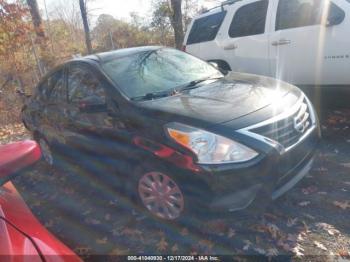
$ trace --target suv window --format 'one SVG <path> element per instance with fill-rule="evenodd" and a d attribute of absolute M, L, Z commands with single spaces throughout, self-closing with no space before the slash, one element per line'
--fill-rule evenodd
<path fill-rule="evenodd" d="M 326 6 L 325 0 L 280 0 L 279 2 L 276 21 L 276 31 L 286 29 L 302 27 L 322 24 L 322 18 L 324 10 Z M 343 21 L 345 15 L 344 11 L 334 4 L 330 3 L 328 18 L 332 18 L 333 21 L 337 21 L 337 25 Z"/>
<path fill-rule="evenodd" d="M 68 92 L 69 100 L 74 103 L 84 100 L 98 101 L 100 104 L 105 103 L 106 99 L 105 91 L 102 84 L 95 74 L 94 76 L 92 71 L 85 67 L 81 66 L 76 66 L 72 65 L 69 70 L 68 81 Z"/>
<path fill-rule="evenodd" d="M 187 45 L 204 42 L 214 40 L 217 34 L 226 15 L 226 11 L 222 12 L 220 12 L 215 14 L 200 18 L 195 21 L 194 22 L 188 38 Z"/>
<path fill-rule="evenodd" d="M 52 101 L 57 101 L 55 102 L 63 101 L 67 99 L 67 95 L 65 83 L 64 70 L 60 70 L 52 75 L 51 79 L 51 81 L 49 77 L 49 83 L 50 87 L 48 88 L 51 90 L 50 99 Z"/>
<path fill-rule="evenodd" d="M 229 29 L 229 36 L 232 38 L 248 36 L 262 34 L 265 32 L 265 28 L 267 12 L 268 8 L 268 1 L 264 0 L 263 1 L 253 2 L 255 3 L 248 4 L 238 9 L 235 14 Z"/>

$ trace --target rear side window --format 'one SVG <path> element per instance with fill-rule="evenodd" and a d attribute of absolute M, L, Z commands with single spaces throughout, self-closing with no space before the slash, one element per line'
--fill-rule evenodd
<path fill-rule="evenodd" d="M 217 34 L 226 15 L 226 11 L 218 13 L 215 14 L 200 18 L 194 21 L 193 25 L 190 32 L 187 42 L 187 45 L 204 42 L 214 40 Z"/>
<path fill-rule="evenodd" d="M 76 66 L 72 65 L 69 70 L 68 81 L 68 88 L 69 100 L 74 103 L 78 103 L 82 101 L 88 100 L 93 101 L 97 101 L 102 104 L 105 103 L 106 99 L 105 91 L 102 84 L 96 75 L 91 71 L 87 68 L 82 66 Z"/>
<path fill-rule="evenodd" d="M 39 85 L 38 89 L 38 94 L 37 98 L 39 99 L 46 100 L 50 98 L 51 99 L 52 92 L 58 82 L 62 80 L 63 72 L 64 71 L 60 70 L 55 72 L 50 75 Z"/>
<path fill-rule="evenodd" d="M 276 23 L 276 31 L 281 30 L 293 28 L 303 27 L 322 24 L 322 19 L 325 7 L 327 6 L 325 0 L 280 0 L 278 7 Z M 330 3 L 328 14 L 328 18 L 332 20 L 333 24 L 331 25 L 340 24 L 343 20 L 345 16 L 344 11 L 334 4 Z"/>
<path fill-rule="evenodd" d="M 268 7 L 268 1 L 264 0 L 265 1 L 260 1 L 249 4 L 239 8 L 235 14 L 229 29 L 229 36 L 232 38 L 248 36 L 255 35 L 264 34 L 265 30 L 266 19 Z"/>
<path fill-rule="evenodd" d="M 52 82 L 52 87 L 50 96 L 50 100 L 54 102 L 57 102 L 64 101 L 67 99 L 67 95 L 65 82 L 64 71 L 62 70 L 55 72 L 54 75 L 52 77 L 53 81 Z"/>

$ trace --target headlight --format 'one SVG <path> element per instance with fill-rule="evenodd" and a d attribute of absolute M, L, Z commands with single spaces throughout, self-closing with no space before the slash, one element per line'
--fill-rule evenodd
<path fill-rule="evenodd" d="M 209 164 L 232 163 L 239 163 L 248 161 L 258 156 L 257 152 L 239 143 L 224 137 L 199 129 L 177 123 L 170 123 L 166 128 L 169 136 L 177 143 L 191 150 L 197 155 L 199 164 Z"/>

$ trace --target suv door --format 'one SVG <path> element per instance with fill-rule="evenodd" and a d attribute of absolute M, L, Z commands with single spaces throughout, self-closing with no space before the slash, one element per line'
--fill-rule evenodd
<path fill-rule="evenodd" d="M 221 31 L 219 39 L 222 53 L 223 52 L 226 61 L 230 64 L 232 71 L 251 73 L 265 75 L 269 74 L 268 42 L 269 40 L 266 28 L 268 21 L 267 14 L 269 6 L 269 0 L 251 0 L 234 3 L 235 4 L 228 8 L 228 12 L 227 16 L 233 19 L 226 19 Z"/>
<path fill-rule="evenodd" d="M 340 7 L 333 2 L 326 0 L 275 0 L 274 13 L 274 31 L 271 36 L 270 49 L 270 63 L 272 74 L 277 78 L 300 86 L 307 85 L 322 85 L 335 84 L 344 81 L 346 62 L 345 56 L 349 54 L 348 50 L 349 42 L 341 33 L 347 29 L 344 22 L 345 13 Z M 328 59 L 328 56 L 343 56 L 343 59 Z"/>

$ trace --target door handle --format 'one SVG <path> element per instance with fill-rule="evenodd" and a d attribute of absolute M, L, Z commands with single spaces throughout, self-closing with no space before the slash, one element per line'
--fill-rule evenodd
<path fill-rule="evenodd" d="M 285 45 L 291 44 L 291 40 L 284 39 L 280 39 L 282 40 L 274 41 L 272 42 L 272 46 L 276 46 Z"/>
<path fill-rule="evenodd" d="M 229 44 L 225 46 L 224 45 L 224 50 L 234 50 L 238 48 L 238 46 L 236 44 L 232 43 L 233 44 Z"/>

